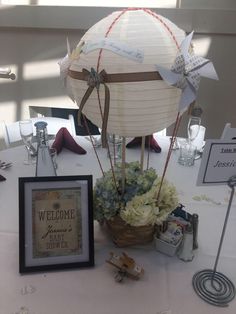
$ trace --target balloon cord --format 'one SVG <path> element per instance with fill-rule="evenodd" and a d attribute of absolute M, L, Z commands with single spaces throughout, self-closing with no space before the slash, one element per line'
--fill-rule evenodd
<path fill-rule="evenodd" d="M 169 147 L 165 164 L 163 173 L 161 178 L 160 185 L 157 196 L 157 204 L 158 204 L 161 191 L 161 190 L 165 176 L 169 162 L 173 148 L 174 142 L 175 144 L 176 137 L 179 127 L 181 119 L 180 113 L 178 112 L 175 123 L 173 132 L 171 138 L 171 139 Z"/>

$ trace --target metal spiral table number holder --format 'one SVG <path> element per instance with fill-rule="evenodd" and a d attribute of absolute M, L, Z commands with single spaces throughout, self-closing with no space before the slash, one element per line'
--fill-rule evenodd
<path fill-rule="evenodd" d="M 236 181 L 236 174 L 228 179 L 228 185 L 231 189 L 231 192 L 228 206 L 226 214 L 222 232 L 219 245 L 215 262 L 213 270 L 209 269 L 206 269 L 198 272 L 193 276 L 192 283 L 195 291 L 199 296 L 201 298 L 207 302 L 213 305 L 221 307 L 226 307 L 230 301 L 232 301 L 235 296 L 235 288 L 233 283 L 225 275 L 221 273 L 216 271 L 219 258 L 226 229 L 227 224 L 230 211 L 235 189 Z"/>

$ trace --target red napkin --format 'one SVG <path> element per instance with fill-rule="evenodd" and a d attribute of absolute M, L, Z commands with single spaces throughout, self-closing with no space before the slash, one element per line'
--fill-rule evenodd
<path fill-rule="evenodd" d="M 153 152 L 159 153 L 161 152 L 161 148 L 156 141 L 153 136 L 154 135 L 150 135 L 145 137 L 145 147 L 148 148 L 149 148 L 149 140 L 150 142 L 150 150 L 155 151 Z M 143 137 L 135 137 L 133 140 L 126 145 L 127 148 L 131 148 L 141 146 L 142 138 Z"/>
<path fill-rule="evenodd" d="M 6 179 L 4 176 L 0 175 L 0 182 L 3 181 L 7 180 Z"/>
<path fill-rule="evenodd" d="M 52 144 L 52 148 L 55 148 L 58 154 L 61 152 L 63 147 L 67 148 L 69 150 L 78 154 L 86 154 L 86 150 L 85 150 L 79 145 L 76 142 L 71 135 L 67 129 L 63 127 L 58 132 L 55 139 L 54 143 Z"/>

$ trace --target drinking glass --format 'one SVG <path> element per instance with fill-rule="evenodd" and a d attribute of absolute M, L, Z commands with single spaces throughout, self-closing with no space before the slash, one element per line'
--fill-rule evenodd
<path fill-rule="evenodd" d="M 185 140 L 180 141 L 180 145 L 179 154 L 178 163 L 184 166 L 193 166 L 194 164 L 196 152 L 196 146 L 195 146 L 188 140 L 183 139 Z"/>
<path fill-rule="evenodd" d="M 199 117 L 191 116 L 189 119 L 187 128 L 188 138 L 189 143 L 191 143 L 198 135 L 200 128 L 201 122 L 201 118 Z"/>
<path fill-rule="evenodd" d="M 30 120 L 21 120 L 23 121 L 19 121 L 20 134 L 24 144 L 27 151 L 27 158 L 28 159 L 24 160 L 24 164 L 28 165 L 32 163 L 31 155 L 30 150 L 32 146 L 33 130 L 32 121 Z"/>

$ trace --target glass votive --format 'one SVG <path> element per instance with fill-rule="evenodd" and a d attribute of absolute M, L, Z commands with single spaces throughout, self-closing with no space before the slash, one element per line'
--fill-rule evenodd
<path fill-rule="evenodd" d="M 109 150 L 107 154 L 109 159 L 109 154 L 110 152 L 111 159 L 118 160 L 120 160 L 122 155 L 122 137 L 118 135 L 110 134 L 107 135 Z"/>
<path fill-rule="evenodd" d="M 53 164 L 55 169 L 57 169 L 57 150 L 54 148 L 50 148 L 50 155 L 52 159 Z"/>
<path fill-rule="evenodd" d="M 196 152 L 196 146 L 192 144 L 192 143 L 187 140 L 185 140 L 180 142 L 180 147 L 179 152 L 180 152 L 178 160 L 178 163 L 184 166 L 193 166 L 194 164 Z"/>

